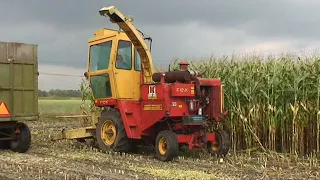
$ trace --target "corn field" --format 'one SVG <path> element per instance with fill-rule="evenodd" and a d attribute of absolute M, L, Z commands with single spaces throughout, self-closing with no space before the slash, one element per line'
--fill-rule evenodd
<path fill-rule="evenodd" d="M 314 152 L 319 152 L 320 148 L 319 140 L 320 130 L 319 104 L 320 92 L 320 57 L 315 54 L 299 56 L 287 53 L 278 57 L 274 55 L 262 56 L 263 55 L 225 56 L 218 58 L 213 57 L 194 60 L 190 60 L 190 69 L 201 71 L 206 70 L 205 78 L 221 78 L 224 85 L 225 97 L 225 107 L 229 112 L 229 116 L 226 122 L 228 129 L 231 134 L 231 138 L 234 151 L 246 149 L 251 149 L 260 148 L 266 151 L 274 151 L 301 154 L 302 155 Z M 176 67 L 178 58 L 171 66 Z"/>

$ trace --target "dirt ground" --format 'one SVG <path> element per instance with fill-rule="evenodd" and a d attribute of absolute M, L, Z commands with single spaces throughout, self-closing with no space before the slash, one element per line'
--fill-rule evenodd
<path fill-rule="evenodd" d="M 0 179 L 22 179 L 26 180 L 30 179 L 86 179 L 91 180 L 106 179 L 110 180 L 115 179 L 207 179 L 319 179 L 319 161 L 315 158 L 301 158 L 290 156 L 275 154 L 255 154 L 229 155 L 224 160 L 206 155 L 198 155 L 181 156 L 172 162 L 161 162 L 155 159 L 152 152 L 145 147 L 140 147 L 139 154 L 128 154 L 122 155 L 110 152 L 100 152 L 84 143 L 70 140 L 55 141 L 51 141 L 49 136 L 67 127 L 74 127 L 80 124 L 78 121 L 68 119 L 62 120 L 46 118 L 42 118 L 40 121 L 27 123 L 32 131 L 32 144 L 30 150 L 24 154 L 14 153 L 10 151 L 0 151 L 0 157 L 1 161 L 0 166 Z"/>

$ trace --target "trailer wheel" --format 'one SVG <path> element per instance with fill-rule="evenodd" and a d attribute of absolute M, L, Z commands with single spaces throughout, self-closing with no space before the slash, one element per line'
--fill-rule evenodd
<path fill-rule="evenodd" d="M 179 146 L 177 138 L 175 133 L 171 131 L 167 130 L 163 131 L 162 131 L 157 135 L 156 140 L 155 151 L 156 149 L 156 156 L 159 160 L 164 161 L 170 161 L 174 158 L 178 156 L 179 148 Z"/>
<path fill-rule="evenodd" d="M 213 144 L 210 142 L 209 142 L 207 147 L 209 152 L 211 155 L 215 155 L 219 157 L 222 156 L 226 156 L 229 151 L 230 146 L 230 142 L 228 133 L 226 131 L 222 130 L 216 130 L 218 131 L 213 131 L 215 132 L 215 136 L 216 138 L 217 144 Z"/>
<path fill-rule="evenodd" d="M 17 137 L 15 140 L 11 140 L 10 143 L 10 149 L 15 152 L 23 153 L 27 151 L 28 151 L 29 148 L 31 144 L 31 133 L 29 127 L 25 124 L 20 122 L 18 123 L 17 124 L 17 129 L 21 132 L 17 134 L 16 133 Z"/>
<path fill-rule="evenodd" d="M 127 136 L 123 122 L 120 113 L 115 109 L 108 109 L 102 112 L 97 125 L 96 132 L 96 138 L 99 149 L 103 151 L 112 150 L 118 152 L 130 152 L 132 149 L 132 143 L 128 137 Z"/>

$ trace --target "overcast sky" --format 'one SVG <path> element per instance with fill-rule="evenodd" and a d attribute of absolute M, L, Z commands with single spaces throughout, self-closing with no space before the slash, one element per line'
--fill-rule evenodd
<path fill-rule="evenodd" d="M 307 51 L 315 50 L 320 44 L 319 36 L 320 18 L 318 12 L 320 5 L 320 1 L 314 0 L 206 0 L 197 1 L 179 0 L 174 1 L 166 0 L 159 1 L 143 0 L 96 0 L 92 1 L 84 0 L 0 0 L 0 15 L 1 19 L 0 28 L 0 41 L 14 41 L 39 44 L 39 72 L 60 73 L 65 71 L 69 74 L 82 76 L 85 70 L 87 54 L 87 41 L 93 34 L 94 30 L 105 27 L 112 28 L 117 27 L 110 23 L 108 19 L 99 15 L 98 10 L 104 6 L 114 5 L 126 15 L 133 15 L 136 27 L 153 38 L 152 52 L 155 64 L 165 65 L 175 57 L 195 57 L 226 54 L 230 54 L 234 52 L 243 53 L 256 51 L 269 52 L 298 51 L 302 50 Z M 40 74 L 39 81 L 39 88 L 46 90 L 53 88 L 72 89 L 78 89 L 82 77 L 63 77 Z M 53 63 L 59 64 L 53 67 Z"/>

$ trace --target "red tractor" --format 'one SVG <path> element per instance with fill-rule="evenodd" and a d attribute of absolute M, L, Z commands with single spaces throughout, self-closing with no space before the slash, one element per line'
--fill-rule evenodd
<path fill-rule="evenodd" d="M 223 110 L 223 87 L 219 79 L 207 79 L 198 77 L 202 74 L 185 68 L 189 63 L 181 63 L 181 70 L 165 72 L 154 72 L 151 51 L 144 41 L 152 39 L 143 35 L 133 24 L 133 19 L 125 16 L 113 6 L 100 9 L 100 15 L 109 17 L 111 22 L 117 24 L 121 30 L 103 29 L 97 30 L 94 35 L 89 41 L 89 48 L 88 69 L 85 75 L 89 81 L 93 94 L 95 105 L 103 110 L 97 122 L 91 127 L 82 129 L 83 135 L 72 138 L 86 138 L 92 135 L 101 150 L 111 150 L 121 152 L 131 152 L 135 146 L 145 140 L 155 145 L 156 154 L 157 158 L 163 161 L 169 161 L 178 156 L 179 149 L 184 145 L 191 150 L 195 148 L 207 148 L 210 153 L 224 156 L 228 153 L 230 141 L 227 132 L 215 128 L 226 114 Z"/>

